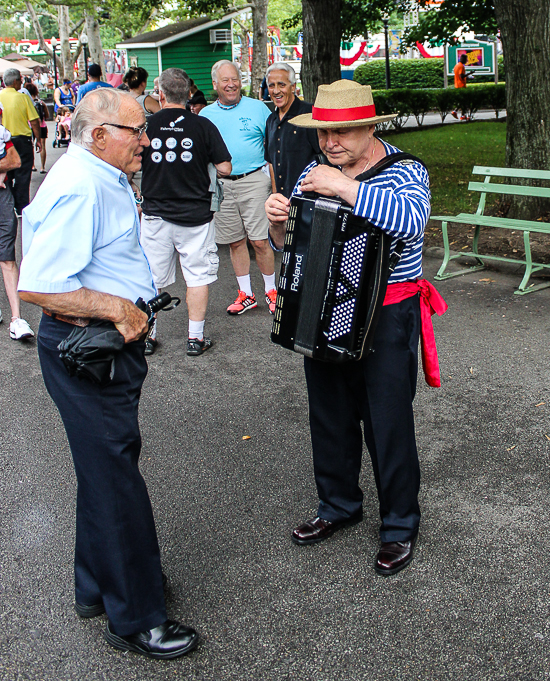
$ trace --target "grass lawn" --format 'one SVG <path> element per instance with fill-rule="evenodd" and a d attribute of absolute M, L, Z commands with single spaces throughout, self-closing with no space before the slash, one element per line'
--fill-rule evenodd
<path fill-rule="evenodd" d="M 481 121 L 479 122 L 450 124 L 444 126 L 388 135 L 387 141 L 401 149 L 417 156 L 423 160 L 429 170 L 432 195 L 432 215 L 449 215 L 464 212 L 475 212 L 479 199 L 479 192 L 468 193 L 467 187 L 470 180 L 482 181 L 482 176 L 472 176 L 473 165 L 505 166 L 505 150 L 506 124 L 495 121 Z M 491 211 L 491 205 L 488 198 L 486 210 Z"/>

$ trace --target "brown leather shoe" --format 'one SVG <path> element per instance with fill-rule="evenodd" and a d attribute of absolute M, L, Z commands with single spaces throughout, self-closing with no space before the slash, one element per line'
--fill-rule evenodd
<path fill-rule="evenodd" d="M 404 542 L 392 542 L 382 543 L 377 555 L 375 566 L 375 570 L 378 574 L 385 575 L 391 575 L 395 574 L 407 566 L 413 560 L 413 551 L 416 539 Z"/>
<path fill-rule="evenodd" d="M 363 518 L 362 511 L 344 520 L 332 522 L 318 517 L 307 521 L 293 530 L 291 538 L 294 543 L 301 545 L 310 544 L 320 542 L 328 538 L 337 531 L 341 529 L 361 522 Z"/>

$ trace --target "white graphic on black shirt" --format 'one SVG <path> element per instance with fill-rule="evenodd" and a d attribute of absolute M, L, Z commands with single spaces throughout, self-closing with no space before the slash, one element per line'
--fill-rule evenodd
<path fill-rule="evenodd" d="M 151 147 L 156 150 L 160 149 L 162 145 L 162 140 L 158 138 L 155 138 L 151 140 Z"/>
<path fill-rule="evenodd" d="M 193 145 L 193 140 L 190 138 L 184 138 L 181 142 L 182 147 L 187 150 L 191 148 Z"/>
<path fill-rule="evenodd" d="M 193 154 L 192 153 L 188 151 L 184 151 L 181 155 L 181 160 L 185 162 L 189 162 L 193 158 Z"/>
<path fill-rule="evenodd" d="M 162 159 L 162 155 L 160 152 L 156 151 L 157 152 L 153 152 L 151 156 L 151 160 L 156 163 L 160 163 Z"/>
<path fill-rule="evenodd" d="M 166 161 L 171 162 L 173 162 L 176 158 L 176 153 L 172 151 L 170 151 L 166 153 Z"/>
<path fill-rule="evenodd" d="M 168 148 L 169 149 L 173 149 L 175 148 L 177 144 L 177 140 L 175 138 L 171 137 L 166 140 L 166 145 Z"/>
<path fill-rule="evenodd" d="M 183 120 L 184 120 L 184 115 L 180 116 L 174 121 L 169 124 L 171 128 L 174 128 L 177 123 Z"/>

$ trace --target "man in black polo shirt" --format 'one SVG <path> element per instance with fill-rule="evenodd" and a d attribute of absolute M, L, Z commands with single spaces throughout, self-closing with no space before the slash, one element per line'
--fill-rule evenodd
<path fill-rule="evenodd" d="M 175 282 L 178 255 L 187 287 L 186 299 L 189 316 L 189 329 L 187 355 L 198 356 L 211 347 L 212 341 L 204 336 L 204 325 L 208 299 L 208 285 L 216 280 L 219 261 L 214 235 L 211 184 L 208 165 L 212 163 L 220 177 L 231 174 L 231 156 L 216 126 L 208 120 L 186 110 L 185 105 L 188 100 L 190 81 L 186 73 L 179 68 L 169 68 L 161 74 L 159 80 L 159 97 L 161 111 L 149 117 L 147 133 L 152 144 L 143 151 L 142 179 L 143 211 L 141 230 L 141 242 L 149 261 L 156 287 L 164 288 Z M 152 354 L 157 343 L 155 330 L 146 341 L 146 354 Z"/>
<path fill-rule="evenodd" d="M 276 62 L 267 69 L 266 76 L 270 97 L 276 108 L 266 122 L 265 151 L 265 160 L 269 162 L 273 193 L 279 193 L 289 198 L 302 171 L 320 151 L 317 134 L 313 129 L 301 128 L 288 124 L 289 120 L 298 115 L 312 112 L 312 105 L 302 101 L 295 95 L 296 85 L 296 75 L 293 68 L 285 62 Z"/>

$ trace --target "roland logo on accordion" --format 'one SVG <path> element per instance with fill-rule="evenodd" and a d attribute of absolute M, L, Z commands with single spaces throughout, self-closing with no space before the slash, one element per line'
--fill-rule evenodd
<path fill-rule="evenodd" d="M 350 206 L 332 198 L 304 195 L 292 197 L 281 265 L 275 314 L 271 335 L 272 342 L 312 358 L 336 362 L 356 360 L 371 350 L 374 330 L 384 297 L 389 273 L 391 237 L 367 221 L 354 215 Z"/>

